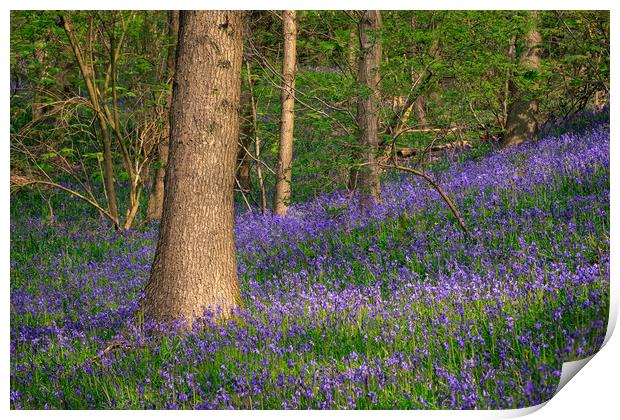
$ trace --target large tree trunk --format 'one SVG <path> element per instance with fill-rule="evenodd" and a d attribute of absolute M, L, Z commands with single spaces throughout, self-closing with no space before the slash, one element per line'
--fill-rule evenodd
<path fill-rule="evenodd" d="M 360 202 L 366 205 L 375 200 L 379 199 L 380 193 L 380 185 L 379 181 L 380 169 L 377 160 L 377 156 L 379 145 L 379 134 L 378 136 L 380 94 L 379 87 L 380 77 L 379 70 L 382 52 L 378 32 L 381 27 L 381 16 L 380 11 L 364 11 L 359 24 L 360 55 L 358 63 L 358 82 L 362 91 L 358 98 L 357 108 L 358 142 L 360 150 L 360 156 L 363 165 L 351 171 L 349 186 L 351 190 L 358 189 L 360 196 Z"/>
<path fill-rule="evenodd" d="M 510 84 L 510 94 L 513 100 L 509 107 L 505 133 L 499 147 L 504 148 L 520 144 L 535 137 L 538 131 L 538 124 L 537 119 L 539 107 L 538 101 L 534 99 L 530 100 L 524 97 L 523 92 L 519 92 L 517 85 L 511 79 Z M 530 17 L 534 23 L 533 27 L 526 35 L 525 49 L 520 59 L 519 65 L 525 70 L 537 70 L 540 66 L 541 48 L 542 38 L 537 29 L 538 12 L 532 11 Z"/>
<path fill-rule="evenodd" d="M 242 11 L 181 11 L 177 62 L 171 110 L 171 129 L 169 158 L 166 175 L 163 212 L 156 253 L 149 281 L 146 287 L 143 307 L 145 319 L 159 321 L 169 321 L 185 318 L 191 325 L 194 317 L 203 315 L 203 309 L 220 307 L 220 316 L 229 317 L 232 309 L 241 303 L 237 277 L 234 237 L 233 188 L 239 126 L 240 74 L 242 59 Z"/>
<path fill-rule="evenodd" d="M 147 218 L 150 220 L 159 220 L 162 215 L 165 173 L 168 160 L 169 148 L 169 138 L 165 138 L 158 146 L 157 152 L 159 165 L 156 171 L 152 190 L 149 199 L 147 210 Z M 166 80 L 170 82 L 174 76 L 176 41 L 179 28 L 179 11 L 168 11 L 168 43 L 166 66 Z M 169 132 L 166 128 L 164 129 Z"/>
<path fill-rule="evenodd" d="M 279 153 L 279 161 L 277 171 L 277 180 L 275 193 L 274 212 L 280 215 L 285 215 L 290 205 L 292 170 L 294 119 L 296 48 L 296 11 L 292 10 L 286 10 L 283 14 L 284 49 L 283 62 L 283 85 L 281 95 L 281 119 Z"/>

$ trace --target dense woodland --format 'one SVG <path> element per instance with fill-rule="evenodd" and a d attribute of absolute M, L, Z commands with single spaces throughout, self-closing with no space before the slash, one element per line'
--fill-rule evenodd
<path fill-rule="evenodd" d="M 610 24 L 608 11 L 15 11 L 11 12 L 10 92 L 11 226 L 11 406 L 15 408 L 512 408 L 538 404 L 552 396 L 561 362 L 596 352 L 605 335 L 609 284 L 609 142 Z"/>
<path fill-rule="evenodd" d="M 500 140 L 507 144 L 525 134 L 531 136 L 537 128 L 516 125 L 519 103 L 536 104 L 536 112 L 530 119 L 538 126 L 554 123 L 588 107 L 602 108 L 609 99 L 609 12 L 412 11 L 384 12 L 367 22 L 360 13 L 333 11 L 304 11 L 290 17 L 288 12 L 246 12 L 243 17 L 243 61 L 241 73 L 241 123 L 235 192 L 236 203 L 251 209 L 286 211 L 278 202 L 302 202 L 326 192 L 356 187 L 356 165 L 367 161 L 365 153 L 375 156 L 392 153 L 407 157 L 417 153 L 424 162 L 433 147 L 449 144 L 471 145 Z M 126 229 L 141 221 L 160 217 L 168 138 L 168 109 L 173 80 L 178 12 L 136 11 L 59 13 L 49 12 L 13 12 L 11 22 L 11 102 L 12 174 L 16 184 L 35 181 L 70 182 L 70 189 L 92 201 L 117 227 Z M 358 115 L 365 98 L 372 101 L 378 124 L 369 151 L 360 133 L 368 122 Z M 276 185 L 281 177 L 290 190 L 275 198 Z M 284 106 L 280 96 L 288 90 L 292 101 Z M 116 192 L 116 184 L 128 185 L 127 191 Z M 291 143 L 296 138 L 295 147 L 280 147 L 280 142 Z M 283 178 L 278 165 L 291 168 Z M 287 156 L 284 149 L 292 149 L 293 156 Z"/>

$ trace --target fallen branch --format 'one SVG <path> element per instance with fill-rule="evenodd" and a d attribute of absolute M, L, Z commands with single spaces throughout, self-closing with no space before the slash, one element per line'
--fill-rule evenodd
<path fill-rule="evenodd" d="M 457 131 L 459 127 L 453 127 L 449 128 L 419 128 L 407 129 L 407 132 L 419 132 L 423 133 L 430 132 L 450 132 Z"/>
<path fill-rule="evenodd" d="M 464 141 L 460 141 L 456 142 L 450 143 L 442 145 L 434 146 L 428 148 L 403 148 L 397 149 L 396 153 L 397 157 L 402 158 L 406 158 L 420 154 L 420 153 L 425 154 L 431 152 L 438 152 L 446 150 L 455 149 L 461 149 L 459 148 L 467 149 L 472 148 L 471 143 Z"/>

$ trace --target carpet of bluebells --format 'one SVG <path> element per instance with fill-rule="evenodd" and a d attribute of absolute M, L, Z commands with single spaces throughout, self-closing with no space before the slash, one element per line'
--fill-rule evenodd
<path fill-rule="evenodd" d="M 74 217 L 51 220 L 30 215 L 27 193 L 11 202 L 11 399 L 12 408 L 239 408 L 279 409 L 372 408 L 429 409 L 513 408 L 537 405 L 553 396 L 563 362 L 596 353 L 606 334 L 609 296 L 609 123 L 592 117 L 588 128 L 550 131 L 542 140 L 508 150 L 443 159 L 433 173 L 456 203 L 473 235 L 464 237 L 451 213 L 422 179 L 393 173 L 383 186 L 383 201 L 370 209 L 361 209 L 340 192 L 294 207 L 286 218 L 255 213 L 238 214 L 236 227 L 238 266 L 244 304 L 233 321 L 217 322 L 208 316 L 188 333 L 178 328 L 146 325 L 132 329 L 130 346 L 96 357 L 133 315 L 153 259 L 157 225 L 119 233 L 76 210 Z M 59 215 L 82 205 L 65 197 Z M 165 335 L 153 333 L 167 327 Z"/>

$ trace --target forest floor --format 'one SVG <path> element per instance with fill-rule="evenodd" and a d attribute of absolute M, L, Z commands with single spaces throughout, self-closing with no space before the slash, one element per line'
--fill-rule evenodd
<path fill-rule="evenodd" d="M 341 191 L 294 206 L 286 218 L 249 212 L 236 217 L 238 267 L 244 304 L 234 321 L 219 323 L 207 320 L 186 334 L 173 330 L 154 340 L 148 326 L 133 333 L 131 346 L 94 359 L 135 310 L 153 258 L 158 228 L 152 225 L 120 234 L 83 213 L 79 203 L 69 199 L 55 212 L 66 216 L 50 221 L 27 210 L 34 195 L 24 194 L 11 200 L 11 408 L 19 408 L 463 408 L 513 408 L 537 405 L 554 394 L 563 362 L 596 353 L 605 337 L 609 302 L 609 123 L 599 121 L 584 129 L 568 131 L 508 150 L 444 163 L 432 173 L 455 201 L 473 235 L 465 237 L 436 192 L 418 178 L 395 174 L 384 184 L 381 202 L 371 209 L 359 209 Z"/>

